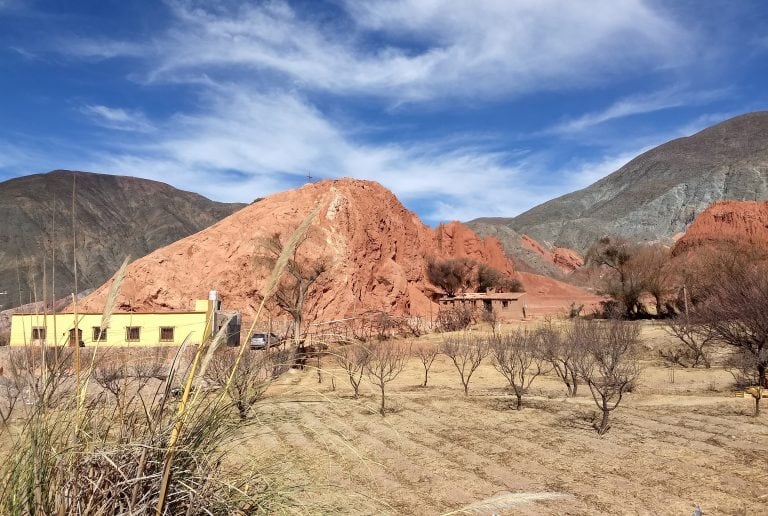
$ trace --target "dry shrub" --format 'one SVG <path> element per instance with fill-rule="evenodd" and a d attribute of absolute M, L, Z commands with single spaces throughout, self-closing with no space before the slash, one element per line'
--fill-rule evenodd
<path fill-rule="evenodd" d="M 441 307 L 436 320 L 438 330 L 442 332 L 448 332 L 461 331 L 466 329 L 473 324 L 477 322 L 477 316 L 473 308 L 459 304 L 451 307 Z"/>
<path fill-rule="evenodd" d="M 21 378 L 20 382 L 24 384 L 24 392 L 29 404 L 37 405 L 42 403 L 47 406 L 53 406 L 59 403 L 63 397 L 71 393 L 72 387 L 74 349 L 67 347 L 47 347 L 44 352 L 38 347 L 27 346 L 16 349 L 11 349 L 8 356 L 9 367 Z"/>
<path fill-rule="evenodd" d="M 224 348 L 217 351 L 213 356 L 203 376 L 210 386 L 223 390 L 236 409 L 241 420 L 246 420 L 253 406 L 262 399 L 266 390 L 272 381 L 288 369 L 292 361 L 292 357 L 289 351 L 276 348 L 258 351 L 253 350 L 245 351 L 238 361 L 239 349 Z"/>

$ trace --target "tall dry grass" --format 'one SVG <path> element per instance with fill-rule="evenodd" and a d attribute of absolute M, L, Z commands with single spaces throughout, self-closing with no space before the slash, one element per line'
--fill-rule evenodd
<path fill-rule="evenodd" d="M 3 437 L 8 450 L 0 467 L 0 515 L 160 514 L 244 514 L 286 512 L 293 502 L 269 479 L 257 471 L 228 466 L 228 456 L 253 420 L 243 417 L 233 392 L 242 372 L 253 324 L 239 349 L 232 351 L 231 370 L 220 376 L 223 380 L 216 393 L 205 380 L 211 363 L 220 364 L 215 358 L 224 339 L 219 333 L 195 349 L 188 364 L 186 341 L 178 350 L 161 377 L 145 380 L 124 403 L 100 389 L 94 372 L 105 355 L 94 349 L 87 368 L 82 369 L 79 349 L 75 348 L 73 360 L 53 360 L 43 366 L 30 365 L 24 373 L 30 385 L 36 385 L 20 419 L 4 428 Z M 287 262 L 318 213 L 319 203 L 293 233 L 270 275 L 255 321 L 280 279 Z M 107 327 L 124 276 L 125 264 L 115 276 L 100 326 Z M 130 389 L 125 368 L 108 381 L 125 383 L 120 385 L 112 384 L 114 392 L 123 393 Z M 272 378 L 284 370 L 284 365 L 274 363 L 270 368 Z M 60 394 L 52 404 L 51 391 Z"/>

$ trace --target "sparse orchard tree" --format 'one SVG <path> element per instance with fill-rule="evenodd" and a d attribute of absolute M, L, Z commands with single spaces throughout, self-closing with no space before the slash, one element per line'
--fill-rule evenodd
<path fill-rule="evenodd" d="M 599 435 L 603 435 L 610 429 L 609 420 L 610 413 L 618 407 L 624 395 L 632 389 L 640 371 L 637 353 L 639 334 L 639 326 L 635 323 L 616 321 L 603 322 L 599 321 L 586 321 L 577 335 L 580 342 L 573 342 L 583 350 L 578 359 L 576 368 L 581 378 L 589 388 L 595 403 L 602 413 L 601 422 L 594 426 Z"/>
<path fill-rule="evenodd" d="M 422 342 L 415 346 L 414 354 L 418 357 L 424 369 L 424 380 L 422 386 L 427 388 L 429 372 L 434 361 L 440 353 L 440 350 L 438 346 L 432 343 L 428 343 Z"/>
<path fill-rule="evenodd" d="M 380 414 L 384 417 L 386 412 L 385 401 L 385 391 L 386 385 L 395 379 L 403 370 L 410 355 L 410 349 L 406 346 L 390 342 L 376 342 L 369 347 L 369 356 L 365 366 L 367 376 L 370 381 L 379 388 L 381 397 L 380 400 Z"/>
<path fill-rule="evenodd" d="M 580 349 L 574 343 L 579 341 L 570 334 L 577 330 L 582 323 L 578 318 L 568 324 L 566 331 L 560 328 L 552 321 L 547 319 L 537 332 L 540 342 L 540 349 L 541 357 L 549 363 L 557 376 L 566 386 L 568 397 L 574 397 L 578 394 L 579 378 L 576 369 Z"/>
<path fill-rule="evenodd" d="M 521 411 L 523 395 L 527 393 L 532 383 L 537 377 L 546 372 L 546 361 L 541 357 L 540 340 L 537 334 L 522 330 L 511 333 L 496 335 L 488 338 L 492 362 L 498 372 L 504 376 L 517 399 L 516 409 Z"/>
<path fill-rule="evenodd" d="M 677 339 L 681 345 L 671 350 L 659 350 L 660 356 L 666 361 L 674 365 L 678 365 L 685 368 L 702 365 L 706 368 L 711 368 L 711 349 L 715 342 L 715 334 L 709 326 L 691 322 L 688 316 L 683 315 L 665 320 L 664 328 L 666 332 Z"/>
<path fill-rule="evenodd" d="M 334 357 L 339 366 L 343 368 L 347 375 L 354 392 L 354 398 L 359 398 L 359 390 L 370 354 L 368 348 L 359 343 L 355 343 L 343 346 L 336 351 Z"/>
<path fill-rule="evenodd" d="M 279 308 L 290 316 L 293 322 L 293 336 L 298 347 L 301 343 L 302 326 L 307 316 L 311 311 L 306 303 L 316 283 L 328 269 L 327 257 L 312 259 L 301 254 L 301 249 L 309 237 L 310 233 L 306 233 L 300 243 L 296 245 L 292 254 L 285 265 L 283 273 L 271 299 Z M 257 266 L 270 270 L 274 269 L 285 245 L 279 233 L 275 233 L 269 237 L 261 241 L 260 252 L 255 261 Z"/>
<path fill-rule="evenodd" d="M 722 271 L 726 269 L 716 269 L 718 278 L 706 292 L 704 301 L 697 306 L 691 317 L 714 335 L 715 340 L 729 346 L 735 355 L 741 355 L 740 362 L 752 365 L 758 394 L 755 398 L 755 416 L 759 415 L 762 390 L 768 387 L 766 372 L 768 368 L 768 293 L 768 265 L 764 262 L 744 264 L 740 267 L 729 270 L 726 276 Z"/>
<path fill-rule="evenodd" d="M 457 336 L 455 335 L 444 337 L 440 347 L 440 352 L 449 357 L 457 370 L 464 389 L 465 396 L 468 395 L 470 381 L 472 376 L 482 362 L 488 355 L 490 351 L 486 341 L 480 338 L 473 338 L 466 334 Z"/>

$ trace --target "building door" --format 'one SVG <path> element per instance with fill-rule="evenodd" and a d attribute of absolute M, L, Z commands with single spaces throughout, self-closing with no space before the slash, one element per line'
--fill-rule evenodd
<path fill-rule="evenodd" d="M 82 346 L 82 329 L 78 328 L 77 333 L 78 333 L 77 338 L 76 340 L 75 337 L 75 330 L 74 328 L 69 330 L 69 345 L 75 347 L 76 343 L 80 343 Z"/>

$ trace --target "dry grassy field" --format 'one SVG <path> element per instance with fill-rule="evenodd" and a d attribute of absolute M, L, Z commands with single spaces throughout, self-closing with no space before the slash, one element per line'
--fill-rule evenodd
<path fill-rule="evenodd" d="M 552 376 L 537 379 L 522 411 L 517 412 L 500 376 L 489 363 L 481 366 L 470 384 L 470 396 L 464 397 L 454 366 L 444 357 L 438 357 L 430 373 L 430 387 L 420 387 L 423 372 L 419 360 L 411 359 L 405 371 L 390 386 L 390 412 L 383 418 L 377 412 L 377 395 L 368 383 L 359 399 L 354 399 L 346 378 L 330 359 L 324 363 L 322 384 L 314 370 L 293 371 L 274 384 L 257 412 L 258 423 L 245 434 L 236 455 L 243 465 L 269 470 L 304 505 L 301 511 L 361 514 L 690 514 L 698 503 L 705 514 L 768 514 L 768 416 L 752 417 L 752 400 L 732 397 L 730 374 L 722 370 L 678 370 L 672 384 L 667 369 L 654 359 L 655 347 L 665 344 L 666 335 L 657 327 L 645 326 L 642 336 L 648 353 L 640 383 L 613 415 L 613 427 L 602 438 L 590 427 L 597 411 L 586 387 L 575 400 L 566 398 L 564 387 Z"/>

